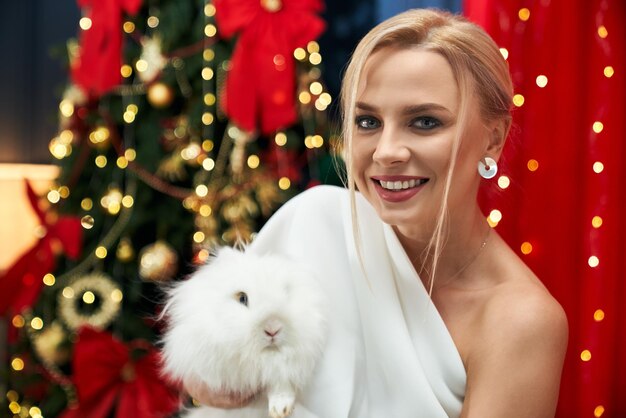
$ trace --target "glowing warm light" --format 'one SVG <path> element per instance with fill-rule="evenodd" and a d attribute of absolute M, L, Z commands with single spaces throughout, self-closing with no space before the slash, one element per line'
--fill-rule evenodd
<path fill-rule="evenodd" d="M 311 96 L 309 92 L 305 91 L 302 91 L 299 95 L 298 97 L 299 101 L 303 104 L 309 104 L 311 100 Z"/>
<path fill-rule="evenodd" d="M 217 32 L 217 28 L 213 24 L 209 24 L 205 26 L 205 30 L 204 32 L 207 37 L 211 37 L 215 36 Z"/>
<path fill-rule="evenodd" d="M 55 284 L 56 280 L 55 276 L 53 274 L 47 273 L 49 274 L 44 275 L 43 279 L 42 279 L 44 284 L 48 286 L 52 286 Z"/>
<path fill-rule="evenodd" d="M 124 153 L 124 157 L 129 161 L 134 161 L 136 157 L 136 150 L 132 148 L 127 148 Z"/>
<path fill-rule="evenodd" d="M 610 78 L 614 75 L 614 68 L 611 66 L 606 66 L 603 71 L 605 77 Z"/>
<path fill-rule="evenodd" d="M 304 140 L 304 145 L 305 143 L 306 148 L 311 149 L 315 148 L 314 147 L 312 140 L 312 136 L 308 135 L 307 135 Z"/>
<path fill-rule="evenodd" d="M 79 20 L 79 25 L 82 30 L 89 30 L 92 26 L 92 21 L 91 19 L 87 17 L 84 17 Z"/>
<path fill-rule="evenodd" d="M 147 25 L 151 28 L 155 28 L 159 25 L 159 21 L 158 17 L 154 16 L 150 16 L 147 20 Z"/>
<path fill-rule="evenodd" d="M 323 146 L 324 142 L 324 140 L 322 136 L 318 135 L 314 135 L 311 139 L 311 144 L 312 142 L 313 147 L 317 148 L 321 148 Z"/>
<path fill-rule="evenodd" d="M 202 185 L 198 185 L 195 190 L 197 195 L 201 197 L 205 197 L 208 193 L 208 188 L 206 185 L 200 184 Z"/>
<path fill-rule="evenodd" d="M 23 316 L 18 314 L 19 315 L 15 315 L 12 319 L 12 325 L 17 328 L 20 328 L 24 327 L 25 323 L 24 317 Z"/>
<path fill-rule="evenodd" d="M 516 107 L 520 107 L 524 104 L 525 100 L 524 96 L 520 94 L 515 94 L 513 97 L 513 103 Z"/>
<path fill-rule="evenodd" d="M 68 100 L 62 100 L 59 105 L 59 109 L 61 113 L 64 117 L 68 117 L 68 118 L 72 116 L 74 112 L 74 107 L 73 103 Z"/>
<path fill-rule="evenodd" d="M 327 106 L 324 101 L 323 101 L 318 98 L 315 102 L 315 106 L 317 110 L 321 111 L 325 111 L 327 107 Z"/>
<path fill-rule="evenodd" d="M 318 65 L 322 62 L 322 58 L 320 54 L 318 52 L 314 52 L 310 54 L 309 59 L 310 63 L 314 65 Z"/>
<path fill-rule="evenodd" d="M 96 166 L 100 168 L 102 168 L 106 167 L 107 163 L 107 159 L 105 156 L 101 155 L 100 155 L 96 157 L 95 162 Z"/>
<path fill-rule="evenodd" d="M 95 302 L 95 296 L 93 292 L 89 291 L 88 291 L 84 293 L 82 297 L 83 301 L 87 304 L 91 304 Z"/>
<path fill-rule="evenodd" d="M 43 328 L 44 324 L 43 320 L 42 319 L 38 317 L 34 317 L 31 321 L 31 327 L 36 330 L 40 330 Z"/>
<path fill-rule="evenodd" d="M 121 290 L 117 289 L 116 289 L 111 292 L 111 298 L 113 301 L 118 303 L 122 301 L 123 297 L 123 294 Z"/>
<path fill-rule="evenodd" d="M 91 210 L 93 206 L 93 202 L 92 199 L 88 198 L 84 198 L 81 202 L 81 207 L 82 209 L 87 211 Z"/>
<path fill-rule="evenodd" d="M 501 189 L 505 189 L 509 187 L 510 185 L 510 181 L 509 177 L 505 176 L 500 176 L 498 179 L 498 185 Z"/>
<path fill-rule="evenodd" d="M 310 53 L 318 53 L 320 49 L 318 43 L 314 41 L 310 41 L 307 45 L 307 51 Z"/>
<path fill-rule="evenodd" d="M 580 356 L 581 360 L 586 362 L 590 360 L 591 358 L 591 352 L 588 350 L 583 350 Z"/>
<path fill-rule="evenodd" d="M 216 12 L 216 10 L 215 6 L 211 3 L 207 3 L 205 6 L 204 10 L 205 16 L 210 17 L 214 16 Z"/>
<path fill-rule="evenodd" d="M 211 171 L 214 169 L 215 165 L 215 161 L 211 158 L 206 158 L 202 163 L 202 167 L 207 171 Z"/>
<path fill-rule="evenodd" d="M 214 105 L 216 102 L 216 97 L 215 95 L 211 93 L 207 93 L 204 97 L 204 101 L 205 105 L 210 106 Z"/>
<path fill-rule="evenodd" d="M 599 216 L 594 216 L 592 219 L 592 225 L 594 228 L 598 228 L 602 225 L 603 221 L 603 219 Z"/>
<path fill-rule="evenodd" d="M 42 413 L 40 408 L 34 406 L 29 409 L 29 415 L 33 418 L 42 418 Z"/>
<path fill-rule="evenodd" d="M 275 143 L 279 146 L 283 146 L 286 145 L 287 141 L 287 137 L 285 133 L 283 132 L 278 132 L 275 136 L 274 141 L 275 139 Z"/>
<path fill-rule="evenodd" d="M 493 222 L 498 223 L 502 220 L 502 214 L 499 210 L 495 209 L 490 212 L 489 217 Z"/>
<path fill-rule="evenodd" d="M 102 259 L 106 258 L 107 254 L 108 253 L 106 248 L 104 246 L 100 246 L 96 248 L 95 253 L 96 257 Z"/>
<path fill-rule="evenodd" d="M 594 409 L 594 416 L 595 418 L 599 418 L 604 414 L 605 410 L 605 409 L 601 404 Z"/>
<path fill-rule="evenodd" d="M 603 320 L 605 316 L 605 314 L 603 310 L 601 309 L 597 309 L 594 313 L 594 320 L 597 322 L 599 322 Z"/>
<path fill-rule="evenodd" d="M 521 246 L 521 252 L 526 255 L 530 254 L 531 253 L 533 249 L 532 244 L 528 242 L 524 242 Z"/>
<path fill-rule="evenodd" d="M 247 160 L 247 163 L 250 168 L 253 169 L 257 168 L 260 164 L 260 158 L 256 155 L 250 155 Z"/>
<path fill-rule="evenodd" d="M 75 294 L 74 290 L 70 287 L 65 287 L 62 292 L 63 297 L 70 299 L 74 297 L 75 295 Z"/>
<path fill-rule="evenodd" d="M 54 204 L 59 202 L 60 200 L 60 193 L 56 190 L 52 190 L 47 194 L 47 198 L 49 202 Z"/>
<path fill-rule="evenodd" d="M 127 168 L 128 164 L 128 160 L 123 156 L 119 156 L 116 162 L 117 166 L 121 169 L 123 169 Z"/>
<path fill-rule="evenodd" d="M 208 62 L 212 62 L 215 57 L 215 53 L 213 49 L 208 48 L 203 51 L 203 59 Z"/>
<path fill-rule="evenodd" d="M 519 10 L 518 15 L 519 19 L 523 21 L 527 21 L 529 19 L 530 15 L 530 10 L 527 8 L 523 8 Z"/>
<path fill-rule="evenodd" d="M 133 196 L 127 195 L 122 198 L 122 205 L 127 208 L 129 208 L 133 206 L 134 202 Z"/>
<path fill-rule="evenodd" d="M 129 34 L 133 32 L 135 29 L 135 25 L 134 23 L 130 21 L 126 21 L 125 23 L 124 21 L 123 28 L 124 32 Z"/>
<path fill-rule="evenodd" d="M 323 91 L 323 87 L 321 83 L 316 81 L 316 82 L 311 83 L 311 84 L 309 87 L 310 92 L 315 95 L 318 95 L 322 93 Z"/>
<path fill-rule="evenodd" d="M 507 60 L 509 55 L 509 51 L 505 48 L 499 48 L 500 52 L 504 59 Z"/>
<path fill-rule="evenodd" d="M 205 239 L 205 235 L 203 232 L 199 231 L 198 231 L 194 233 L 193 238 L 194 242 L 198 243 L 202 243 Z"/>
<path fill-rule="evenodd" d="M 608 31 L 604 25 L 600 25 L 602 26 L 599 26 L 597 31 L 599 36 L 604 39 L 605 38 L 608 36 Z"/>
<path fill-rule="evenodd" d="M 290 188 L 291 184 L 291 183 L 288 177 L 283 177 L 279 179 L 278 184 L 278 185 L 281 190 L 286 190 Z"/>
<path fill-rule="evenodd" d="M 123 114 L 123 118 L 126 123 L 129 124 L 133 123 L 136 117 L 136 114 L 132 112 L 128 111 L 127 111 Z"/>
<path fill-rule="evenodd" d="M 212 79 L 214 75 L 214 70 L 208 67 L 204 67 L 202 71 L 202 78 L 207 81 Z"/>
<path fill-rule="evenodd" d="M 603 163 L 598 161 L 593 164 L 593 170 L 594 172 L 599 174 L 600 173 L 604 170 L 604 166 Z"/>
<path fill-rule="evenodd" d="M 126 64 L 125 64 L 121 66 L 120 71 L 122 77 L 127 78 L 131 76 L 133 71 L 131 66 Z"/>
<path fill-rule="evenodd" d="M 539 165 L 538 161 L 534 159 L 532 159 L 528 161 L 527 166 L 528 170 L 532 172 L 536 171 L 538 169 Z"/>
<path fill-rule="evenodd" d="M 595 133 L 600 133 L 602 132 L 604 127 L 603 123 L 599 121 L 595 121 L 593 124 L 592 128 Z"/>
<path fill-rule="evenodd" d="M 599 264 L 599 258 L 596 256 L 590 256 L 588 260 L 588 265 L 593 268 L 597 267 Z"/>
<path fill-rule="evenodd" d="M 138 72 L 145 72 L 148 68 L 148 63 L 147 61 L 143 59 L 138 59 L 135 65 L 135 67 Z"/>
<path fill-rule="evenodd" d="M 11 363 L 11 367 L 16 371 L 20 371 L 24 369 L 24 362 L 21 358 L 17 357 L 14 357 Z"/>
<path fill-rule="evenodd" d="M 544 75 L 538 75 L 536 79 L 536 83 L 538 87 L 543 88 L 547 85 L 548 81 L 548 78 Z"/>
<path fill-rule="evenodd" d="M 324 92 L 319 96 L 318 101 L 319 101 L 325 105 L 327 106 L 331 104 L 332 102 L 332 98 L 330 94 L 326 92 Z"/>
<path fill-rule="evenodd" d="M 95 222 L 93 217 L 89 215 L 88 215 L 81 217 L 81 225 L 83 228 L 88 230 L 93 228 Z"/>
<path fill-rule="evenodd" d="M 202 116 L 202 123 L 207 126 L 212 124 L 214 121 L 214 116 L 213 114 L 209 112 L 205 112 Z"/>
<path fill-rule="evenodd" d="M 306 51 L 302 48 L 296 48 L 294 51 L 294 58 L 295 58 L 300 61 L 304 61 L 306 58 Z"/>
<path fill-rule="evenodd" d="M 210 216 L 212 214 L 212 210 L 210 206 L 205 204 L 200 206 L 199 212 L 201 216 L 206 217 Z"/>

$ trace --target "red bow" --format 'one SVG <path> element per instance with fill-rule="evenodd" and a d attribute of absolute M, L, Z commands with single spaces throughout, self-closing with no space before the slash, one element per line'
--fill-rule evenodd
<path fill-rule="evenodd" d="M 17 313 L 23 309 L 31 306 L 37 299 L 41 290 L 43 276 L 54 270 L 56 263 L 55 257 L 62 249 L 69 258 L 75 259 L 79 257 L 82 249 L 82 230 L 79 218 L 69 217 L 61 217 L 57 219 L 55 214 L 51 213 L 46 214 L 38 205 L 38 197 L 28 182 L 25 181 L 26 190 L 31 207 L 39 219 L 41 225 L 45 230 L 45 235 L 29 250 L 18 259 L 0 279 L 0 316 Z"/>
<path fill-rule="evenodd" d="M 77 390 L 79 405 L 75 408 L 66 410 L 60 418 L 108 418 L 115 407 L 115 418 L 155 418 L 166 417 L 179 409 L 180 399 L 176 391 L 164 382 L 159 370 L 160 360 L 158 352 L 147 342 L 139 340 L 126 345 L 116 339 L 109 333 L 87 327 L 80 330 L 78 342 L 75 344 L 73 362 L 74 380 Z M 146 352 L 140 359 L 132 359 L 131 352 L 136 349 L 141 349 Z"/>
<path fill-rule="evenodd" d="M 297 120 L 295 101 L 295 66 L 292 55 L 295 48 L 305 46 L 308 42 L 317 38 L 325 28 L 325 22 L 314 13 L 322 11 L 323 5 L 321 0 L 214 0 L 217 23 L 221 37 L 229 38 L 239 31 L 240 35 L 231 59 L 231 66 L 226 83 L 226 91 L 221 104 L 226 114 L 240 127 L 248 131 L 260 130 L 266 134 L 290 125 Z"/>
<path fill-rule="evenodd" d="M 74 83 L 82 87 L 86 92 L 97 97 L 105 93 L 121 83 L 120 69 L 122 62 L 121 52 L 122 46 L 122 17 L 123 11 L 134 16 L 141 6 L 141 0 L 76 0 L 80 8 L 90 7 L 91 9 L 88 15 L 92 23 L 91 28 L 82 31 L 80 38 L 80 53 L 72 68 L 71 73 Z"/>

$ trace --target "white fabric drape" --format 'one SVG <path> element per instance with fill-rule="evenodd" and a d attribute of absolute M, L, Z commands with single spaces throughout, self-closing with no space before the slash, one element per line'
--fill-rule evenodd
<path fill-rule="evenodd" d="M 329 298 L 330 326 L 327 348 L 311 383 L 300 398 L 302 406 L 321 418 L 417 418 L 457 417 L 460 413 L 465 389 L 466 375 L 460 356 L 446 327 L 391 227 L 382 223 L 372 208 L 361 196 L 357 195 L 357 211 L 361 237 L 361 254 L 367 277 L 363 273 L 357 254 L 353 236 L 348 190 L 320 185 L 288 201 L 267 223 L 248 250 L 258 253 L 280 253 L 300 262 L 316 272 Z"/>

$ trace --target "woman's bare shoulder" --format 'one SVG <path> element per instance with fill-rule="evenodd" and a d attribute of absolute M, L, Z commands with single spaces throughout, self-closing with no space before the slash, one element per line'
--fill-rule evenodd
<path fill-rule="evenodd" d="M 467 407 L 472 409 L 462 416 L 472 417 L 476 416 L 543 417 L 553 416 L 558 396 L 558 391 L 568 336 L 568 326 L 565 312 L 558 302 L 539 281 L 529 269 L 513 268 L 508 273 L 520 275 L 503 281 L 494 287 L 484 302 L 482 313 L 478 319 L 475 330 L 479 337 L 474 340 L 467 365 L 468 376 Z M 510 416 L 510 411 L 517 412 Z"/>

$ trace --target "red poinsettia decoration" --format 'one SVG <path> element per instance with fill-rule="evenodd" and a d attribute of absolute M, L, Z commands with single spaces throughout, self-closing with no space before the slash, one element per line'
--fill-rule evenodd
<path fill-rule="evenodd" d="M 99 97 L 121 83 L 120 69 L 122 61 L 121 53 L 122 45 L 122 18 L 124 13 L 131 15 L 136 14 L 141 6 L 143 0 L 77 0 L 79 7 L 90 10 L 87 14 L 91 21 L 91 28 L 82 31 L 80 38 L 80 50 L 79 55 L 72 66 L 71 73 L 74 83 L 78 85 L 93 97 Z"/>
<path fill-rule="evenodd" d="M 321 0 L 214 0 L 216 11 L 216 19 L 220 36 L 229 39 L 239 32 L 239 38 L 231 59 L 231 64 L 226 83 L 226 91 L 221 104 L 226 115 L 240 127 L 248 131 L 259 131 L 269 133 L 294 123 L 297 118 L 295 102 L 295 65 L 292 52 L 297 48 L 305 46 L 320 35 L 325 27 L 324 21 L 316 15 L 324 8 Z"/>
<path fill-rule="evenodd" d="M 0 316 L 15 314 L 32 305 L 37 300 L 43 284 L 42 279 L 44 275 L 53 271 L 56 265 L 56 257 L 62 252 L 73 260 L 79 257 L 82 250 L 82 228 L 78 217 L 60 217 L 51 212 L 45 212 L 39 205 L 39 198 L 29 183 L 24 180 L 28 199 L 33 211 L 39 219 L 42 238 L 19 258 L 0 279 Z"/>
<path fill-rule="evenodd" d="M 180 407 L 180 399 L 176 391 L 164 381 L 160 374 L 160 360 L 158 352 L 146 341 L 138 340 L 127 345 L 117 340 L 110 333 L 86 327 L 79 330 L 79 337 L 74 349 L 73 366 L 75 384 L 78 396 L 78 406 L 65 411 L 61 418 L 106 418 L 112 416 L 116 418 L 166 418 Z M 139 352 L 144 354 L 136 359 L 132 354 Z"/>

